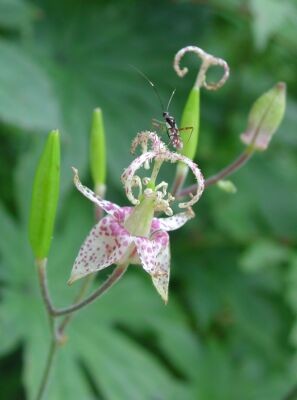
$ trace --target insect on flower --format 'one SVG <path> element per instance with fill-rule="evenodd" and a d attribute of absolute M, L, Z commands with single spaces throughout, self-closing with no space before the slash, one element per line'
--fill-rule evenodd
<path fill-rule="evenodd" d="M 185 130 L 191 130 L 191 134 L 194 127 L 188 127 L 178 128 L 175 118 L 171 115 L 168 110 L 171 102 L 175 93 L 176 89 L 174 89 L 170 97 L 165 111 L 165 108 L 163 102 L 155 84 L 147 77 L 144 73 L 134 66 L 132 66 L 143 78 L 149 82 L 155 92 L 155 93 L 159 100 L 161 107 L 163 111 L 162 114 L 165 122 L 156 120 L 158 119 L 153 119 L 153 125 L 156 127 L 165 126 L 167 134 L 169 138 L 170 142 L 174 149 L 178 150 L 182 150 L 183 146 L 183 142 L 180 135 L 180 131 Z"/>

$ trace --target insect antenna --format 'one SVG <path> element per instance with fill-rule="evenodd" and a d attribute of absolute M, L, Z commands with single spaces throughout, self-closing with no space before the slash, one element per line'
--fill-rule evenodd
<path fill-rule="evenodd" d="M 169 99 L 166 110 L 168 112 L 169 107 L 173 97 L 176 91 L 176 89 L 174 89 Z"/>
<path fill-rule="evenodd" d="M 148 81 L 148 82 L 152 87 L 155 92 L 155 93 L 159 100 L 161 107 L 163 111 L 165 110 L 163 102 L 159 93 L 155 85 L 154 84 L 143 72 L 133 65 L 130 65 L 130 67 L 131 67 L 137 71 L 144 79 Z"/>

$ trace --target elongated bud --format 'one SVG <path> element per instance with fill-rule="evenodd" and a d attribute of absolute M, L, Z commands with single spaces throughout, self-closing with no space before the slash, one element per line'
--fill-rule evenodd
<path fill-rule="evenodd" d="M 183 155 L 192 160 L 195 156 L 197 149 L 199 135 L 200 113 L 200 88 L 194 86 L 190 92 L 183 111 L 181 120 L 180 129 L 179 133 L 181 137 L 183 145 L 182 149 L 179 152 Z M 182 163 L 178 163 L 176 171 L 175 179 L 172 191 L 174 195 L 183 184 L 188 172 L 188 167 Z"/>
<path fill-rule="evenodd" d="M 106 160 L 105 137 L 105 133 L 104 128 L 103 117 L 102 112 L 100 108 L 96 108 L 93 113 L 92 124 L 91 128 L 90 141 L 90 166 L 93 182 L 94 180 L 95 191 L 99 196 L 104 197 L 105 192 L 106 170 Z"/>
<path fill-rule="evenodd" d="M 198 143 L 199 135 L 200 113 L 200 89 L 194 86 L 191 90 L 184 108 L 183 112 L 180 126 L 181 130 L 180 133 L 183 143 L 183 148 L 181 151 L 181 153 L 192 161 L 196 153 Z"/>
<path fill-rule="evenodd" d="M 258 98 L 253 105 L 249 114 L 248 121 L 248 125 L 246 131 L 241 136 L 241 140 L 250 147 L 251 151 L 256 150 L 262 151 L 266 150 L 273 135 L 278 128 L 284 116 L 286 99 L 286 84 L 283 82 L 279 82 L 271 89 Z"/>
<path fill-rule="evenodd" d="M 49 134 L 42 154 L 36 170 L 33 186 L 30 217 L 29 224 L 29 237 L 35 258 L 40 260 L 47 258 L 52 238 L 55 218 L 59 193 L 60 167 L 60 149 L 59 130 L 54 130 Z"/>

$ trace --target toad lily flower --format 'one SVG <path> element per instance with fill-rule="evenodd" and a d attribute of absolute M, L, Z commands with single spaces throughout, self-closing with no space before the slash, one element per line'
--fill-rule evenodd
<path fill-rule="evenodd" d="M 163 300 L 167 303 L 170 266 L 170 253 L 168 232 L 180 228 L 195 215 L 190 207 L 199 200 L 204 188 L 204 179 L 197 165 L 185 156 L 169 151 L 165 145 L 155 133 L 146 131 L 138 134 L 132 143 L 131 152 L 134 153 L 138 145 L 142 150 L 142 154 L 133 160 L 129 167 L 124 172 L 121 178 L 128 199 L 134 207 L 121 207 L 99 197 L 89 189 L 81 184 L 77 172 L 74 168 L 74 182 L 78 190 L 90 200 L 105 211 L 107 215 L 98 222 L 91 231 L 80 249 L 74 264 L 69 282 L 70 283 L 91 273 L 97 272 L 113 264 L 134 264 L 141 265 L 146 272 L 150 274 L 153 283 Z M 167 192 L 168 184 L 164 181 L 156 185 L 156 179 L 161 166 L 165 162 L 175 163 L 180 162 L 185 163 L 193 173 L 198 183 L 196 192 L 188 202 L 180 203 L 179 207 L 186 210 L 174 215 L 169 204 L 175 200 L 171 194 Z M 142 179 L 135 173 L 141 168 L 149 169 L 153 163 L 151 176 Z M 153 217 L 155 212 L 163 212 L 169 217 L 161 218 Z M 139 194 L 136 198 L 133 192 L 136 187 Z"/>

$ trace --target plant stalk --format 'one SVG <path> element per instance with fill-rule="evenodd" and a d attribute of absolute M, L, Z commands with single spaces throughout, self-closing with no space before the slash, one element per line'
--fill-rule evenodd
<path fill-rule="evenodd" d="M 252 153 L 248 147 L 239 157 L 234 160 L 231 164 L 220 171 L 216 174 L 205 180 L 205 188 L 214 184 L 230 175 L 234 173 L 238 170 L 249 161 L 253 154 L 253 151 Z M 178 198 L 183 197 L 197 190 L 197 186 L 196 184 L 187 187 L 178 192 L 179 193 L 175 196 Z"/>
<path fill-rule="evenodd" d="M 41 400 L 43 397 L 45 393 L 49 380 L 51 371 L 53 364 L 54 357 L 56 353 L 58 347 L 58 343 L 55 337 L 53 335 L 47 359 L 46 364 L 42 378 L 38 391 L 36 398 L 36 400 Z"/>
<path fill-rule="evenodd" d="M 52 339 L 43 375 L 37 394 L 36 400 L 42 400 L 45 393 L 50 376 L 55 354 L 59 346 L 64 343 L 64 332 L 66 327 L 70 322 L 74 312 L 88 305 L 104 294 L 121 278 L 128 268 L 129 263 L 127 262 L 116 266 L 112 273 L 101 286 L 85 299 L 80 301 L 84 295 L 91 281 L 92 276 L 88 277 L 77 296 L 74 304 L 68 307 L 60 309 L 56 309 L 53 305 L 48 288 L 46 268 L 47 259 L 37 260 L 36 263 L 38 267 L 38 274 L 42 297 L 50 322 L 52 333 Z M 55 318 L 66 315 L 56 330 L 55 327 Z"/>

